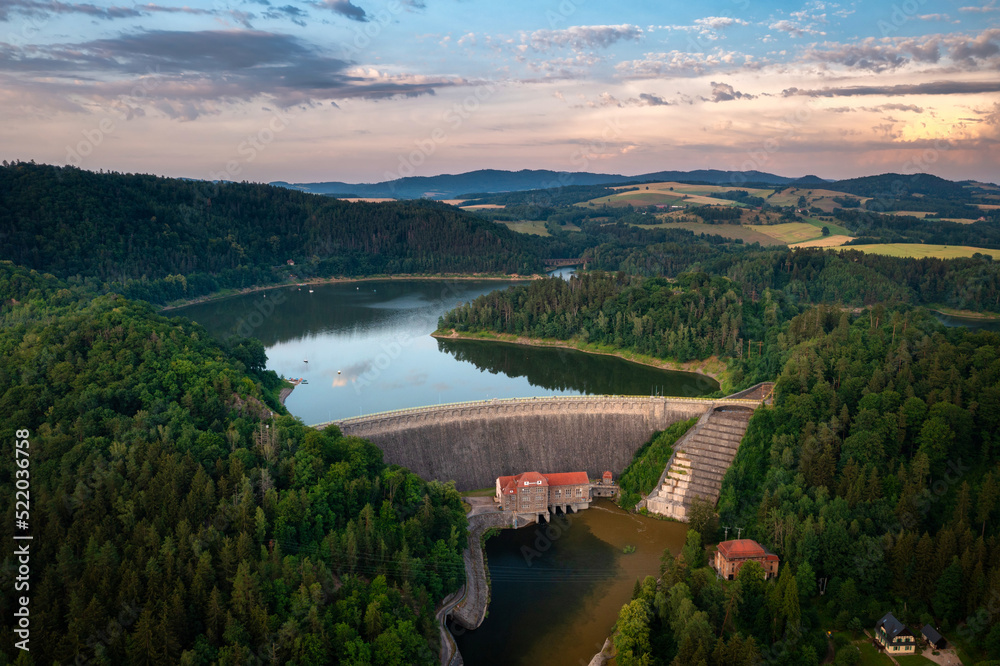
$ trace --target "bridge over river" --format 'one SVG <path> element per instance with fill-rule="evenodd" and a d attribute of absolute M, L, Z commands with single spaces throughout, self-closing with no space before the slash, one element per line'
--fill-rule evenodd
<path fill-rule="evenodd" d="M 771 383 L 723 398 L 620 396 L 566 396 L 484 400 L 395 410 L 315 425 L 320 428 L 336 424 L 345 435 L 364 437 L 380 447 L 387 463 L 404 465 L 426 479 L 453 480 L 460 491 L 492 487 L 497 476 L 536 470 L 544 472 L 584 470 L 595 479 L 608 469 L 618 476 L 630 462 L 636 450 L 655 433 L 674 423 L 723 409 L 755 410 L 770 393 Z"/>

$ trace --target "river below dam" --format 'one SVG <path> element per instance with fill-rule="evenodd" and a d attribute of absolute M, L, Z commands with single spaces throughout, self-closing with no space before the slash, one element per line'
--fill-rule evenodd
<path fill-rule="evenodd" d="M 636 579 L 658 575 L 660 556 L 666 547 L 677 557 L 683 545 L 688 526 L 625 512 L 608 500 L 599 499 L 588 509 L 575 514 L 554 516 L 551 526 L 544 523 L 515 530 L 507 528 L 488 540 L 485 548 L 492 585 L 487 620 L 474 632 L 452 627 L 463 661 L 471 666 L 549 664 L 586 666 L 608 637 L 622 606 L 630 600 Z M 626 547 L 634 547 L 634 552 L 625 553 Z"/>
<path fill-rule="evenodd" d="M 179 308 L 168 313 L 192 318 L 220 339 L 234 334 L 259 338 L 266 347 L 267 367 L 288 378 L 305 379 L 285 401 L 287 409 L 308 424 L 397 409 L 482 399 L 593 394 L 698 396 L 717 390 L 718 383 L 702 374 L 666 371 L 610 357 L 554 348 L 539 348 L 484 341 L 438 340 L 430 336 L 437 326 L 439 317 L 457 305 L 516 282 L 492 280 L 409 280 L 401 279 L 346 282 L 276 288 Z"/>

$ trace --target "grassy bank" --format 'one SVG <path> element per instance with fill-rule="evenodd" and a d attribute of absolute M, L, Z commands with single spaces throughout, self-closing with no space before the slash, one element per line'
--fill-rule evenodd
<path fill-rule="evenodd" d="M 592 354 L 614 356 L 630 362 L 666 370 L 696 373 L 708 376 L 717 381 L 723 391 L 727 391 L 730 385 L 726 364 L 715 356 L 699 361 L 682 362 L 666 360 L 625 350 L 616 349 L 608 345 L 602 345 L 575 340 L 564 340 L 544 338 L 532 338 L 516 335 L 482 331 L 478 332 L 458 332 L 452 329 L 444 329 L 433 332 L 432 337 L 447 339 L 460 339 L 496 341 L 529 346 L 571 349 Z"/>
<path fill-rule="evenodd" d="M 621 507 L 631 511 L 640 500 L 655 488 L 673 451 L 674 444 L 699 420 L 695 418 L 673 424 L 666 429 L 653 435 L 650 440 L 637 451 L 632 461 L 619 478 L 620 495 L 618 500 Z"/>

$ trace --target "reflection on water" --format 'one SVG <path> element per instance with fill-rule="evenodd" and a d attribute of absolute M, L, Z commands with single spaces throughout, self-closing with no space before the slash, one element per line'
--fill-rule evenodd
<path fill-rule="evenodd" d="M 471 666 L 499 664 L 585 664 L 599 651 L 615 622 L 621 606 L 630 599 L 635 580 L 658 575 L 660 554 L 668 547 L 676 557 L 684 543 L 686 524 L 663 521 L 626 513 L 607 500 L 597 500 L 589 510 L 555 518 L 551 527 L 544 524 L 515 530 L 505 530 L 488 541 L 486 549 L 492 586 L 489 613 L 482 626 L 474 631 L 455 630 L 457 642 L 465 662 Z M 627 555 L 622 551 L 626 545 L 636 546 L 635 552 Z"/>
<path fill-rule="evenodd" d="M 573 350 L 554 348 L 536 348 L 520 345 L 488 341 L 438 339 L 439 349 L 454 356 L 457 360 L 471 363 L 485 372 L 513 377 L 525 377 L 531 385 L 557 391 L 575 391 L 590 395 L 648 395 L 695 396 L 718 390 L 718 384 L 710 378 L 700 374 L 675 372 L 667 374 L 653 367 L 636 364 L 618 358 L 584 353 Z"/>
<path fill-rule="evenodd" d="M 489 343 L 452 341 L 440 343 L 431 336 L 440 316 L 460 303 L 514 283 L 504 281 L 396 280 L 342 283 L 274 289 L 182 308 L 171 313 L 197 320 L 215 336 L 254 335 L 266 345 L 269 368 L 288 378 L 304 378 L 308 383 L 297 387 L 285 402 L 290 411 L 310 424 L 393 409 L 469 400 L 591 393 L 701 395 L 718 389 L 713 380 L 697 375 L 657 370 L 616 359 L 557 349 L 536 349 Z"/>
<path fill-rule="evenodd" d="M 934 317 L 946 327 L 964 327 L 978 330 L 995 331 L 1000 331 L 1000 319 L 981 319 L 955 316 L 933 311 Z"/>

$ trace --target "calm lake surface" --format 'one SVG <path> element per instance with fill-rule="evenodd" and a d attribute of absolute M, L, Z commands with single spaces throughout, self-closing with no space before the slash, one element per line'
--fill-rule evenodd
<path fill-rule="evenodd" d="M 687 524 L 663 521 L 624 512 L 608 500 L 596 500 L 590 508 L 575 514 L 554 517 L 550 533 L 545 523 L 516 530 L 504 530 L 487 541 L 486 551 L 492 584 L 491 600 L 486 621 L 474 632 L 452 627 L 465 663 L 471 666 L 539 664 L 586 665 L 602 646 L 616 620 L 621 607 L 630 600 L 635 580 L 658 575 L 660 556 L 666 547 L 677 557 L 685 541 Z M 627 555 L 622 549 L 630 545 L 637 550 Z"/>
<path fill-rule="evenodd" d="M 435 404 L 494 398 L 589 394 L 670 395 L 702 395 L 718 389 L 716 381 L 698 374 L 665 371 L 607 356 L 597 356 L 570 350 L 536 348 L 483 341 L 439 340 L 431 337 L 441 315 L 458 304 L 516 283 L 499 281 L 431 280 L 394 280 L 353 282 L 274 289 L 176 309 L 169 314 L 188 317 L 204 325 L 214 336 L 251 335 L 260 339 L 267 348 L 268 367 L 287 378 L 304 378 L 308 383 L 298 386 L 286 400 L 286 407 L 308 425 L 381 411 Z"/>

